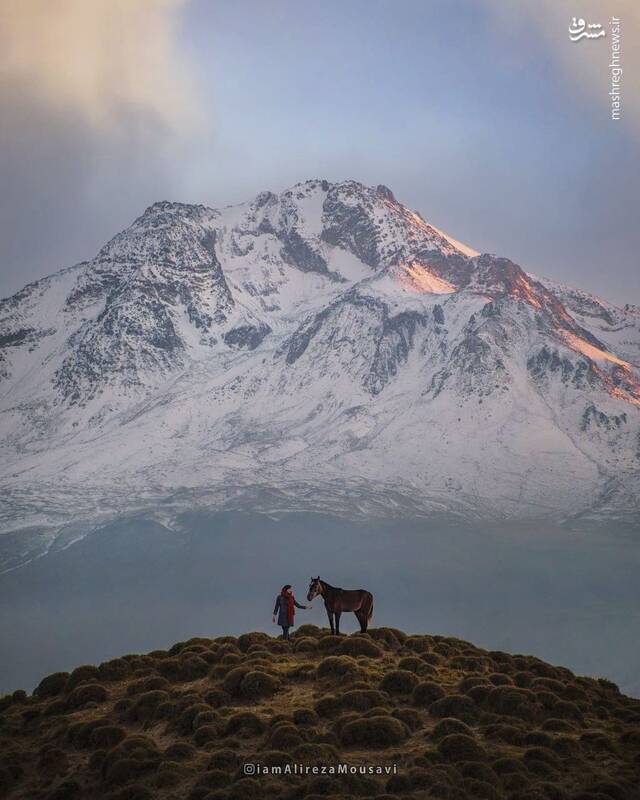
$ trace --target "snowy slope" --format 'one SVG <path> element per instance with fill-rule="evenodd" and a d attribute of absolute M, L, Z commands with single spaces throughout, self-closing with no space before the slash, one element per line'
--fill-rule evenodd
<path fill-rule="evenodd" d="M 640 311 L 630 305 L 621 310 L 581 291 L 530 275 L 508 259 L 477 254 L 400 204 L 386 187 L 314 180 L 277 195 L 266 192 L 246 204 L 217 210 L 168 202 L 156 203 L 91 260 L 34 283 L 0 303 L 0 439 L 2 495 L 1 530 L 12 536 L 12 553 L 32 553 L 56 540 L 67 542 L 78 525 L 138 511 L 163 513 L 168 520 L 187 507 L 310 508 L 356 513 L 446 514 L 465 518 L 612 517 L 637 520 L 640 483 Z"/>

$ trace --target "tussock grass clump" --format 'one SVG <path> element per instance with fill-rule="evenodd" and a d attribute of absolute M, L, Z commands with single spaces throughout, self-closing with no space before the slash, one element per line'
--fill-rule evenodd
<path fill-rule="evenodd" d="M 240 758 L 237 752 L 227 747 L 222 747 L 211 754 L 206 766 L 207 770 L 222 770 L 228 772 L 236 769 L 240 764 Z"/>
<path fill-rule="evenodd" d="M 242 652 L 248 652 L 252 646 L 259 645 L 264 646 L 271 638 L 265 633 L 256 631 L 254 632 L 244 633 L 237 638 L 237 647 Z"/>
<path fill-rule="evenodd" d="M 335 746 L 326 743 L 314 742 L 305 742 L 295 747 L 292 752 L 293 758 L 297 761 L 316 764 L 337 762 L 339 758 L 339 753 Z"/>
<path fill-rule="evenodd" d="M 456 717 L 465 720 L 477 717 L 477 707 L 473 700 L 465 695 L 455 694 L 447 695 L 429 705 L 429 713 L 436 717 Z"/>
<path fill-rule="evenodd" d="M 433 638 L 428 636 L 408 636 L 403 643 L 404 647 L 416 653 L 425 653 L 432 650 L 438 653 L 438 645 L 434 643 Z M 449 652 L 449 648 L 447 648 L 447 652 Z"/>
<path fill-rule="evenodd" d="M 149 692 L 144 693 L 138 697 L 128 711 L 129 718 L 133 721 L 145 722 L 152 719 L 159 705 L 169 700 L 169 696 L 168 692 L 161 690 L 154 690 Z"/>
<path fill-rule="evenodd" d="M 554 732 L 569 733 L 575 731 L 575 726 L 572 722 L 565 720 L 551 717 L 543 721 L 541 727 L 543 731 Z"/>
<path fill-rule="evenodd" d="M 295 631 L 294 636 L 294 640 L 299 637 L 302 638 L 307 637 L 318 638 L 326 634 L 326 631 L 315 625 L 306 623 L 299 626 Z"/>
<path fill-rule="evenodd" d="M 420 657 L 416 656 L 405 656 L 398 661 L 397 667 L 400 669 L 407 670 L 413 672 L 418 673 L 419 670 L 425 663 Z"/>
<path fill-rule="evenodd" d="M 422 728 L 424 724 L 422 716 L 415 710 L 410 708 L 397 708 L 392 711 L 392 716 L 398 719 L 406 725 L 411 732 L 416 731 Z"/>
<path fill-rule="evenodd" d="M 68 677 L 64 687 L 64 692 L 69 693 L 81 683 L 94 682 L 98 681 L 100 677 L 98 668 L 93 665 L 82 665 L 82 666 L 75 668 Z"/>
<path fill-rule="evenodd" d="M 318 650 L 318 643 L 316 639 L 310 636 L 305 636 L 298 638 L 297 636 L 293 641 L 293 648 L 294 652 L 313 652 Z"/>
<path fill-rule="evenodd" d="M 520 728 L 508 723 L 494 723 L 483 728 L 483 733 L 486 738 L 511 745 L 522 746 L 524 743 L 525 732 Z"/>
<path fill-rule="evenodd" d="M 432 681 L 425 681 L 417 684 L 413 690 L 412 695 L 412 701 L 414 705 L 427 708 L 432 705 L 435 701 L 445 697 L 445 691 L 440 685 Z"/>
<path fill-rule="evenodd" d="M 640 701 L 625 697 L 605 681 L 580 677 L 531 657 L 486 651 L 450 636 L 409 636 L 388 627 L 340 638 L 314 626 L 301 626 L 289 643 L 259 632 L 215 639 L 195 638 L 145 656 L 134 654 L 44 678 L 32 696 L 20 690 L 0 700 L 0 795 L 8 800 L 110 800 L 246 800 L 279 797 L 289 800 L 370 797 L 378 800 L 436 798 L 446 800 L 633 800 L 640 763 Z M 277 774 L 246 778 L 241 763 L 259 761 L 268 766 L 366 761 L 371 749 L 382 764 L 400 763 L 402 772 L 391 777 L 362 775 L 284 777 Z"/>
<path fill-rule="evenodd" d="M 408 728 L 400 721 L 390 716 L 375 716 L 373 717 L 352 719 L 345 724 L 340 732 L 340 741 L 347 746 L 361 746 L 367 748 L 383 748 L 400 744 L 406 740 L 409 734 Z"/>
<path fill-rule="evenodd" d="M 256 700 L 270 696 L 277 692 L 280 687 L 280 681 L 276 678 L 264 672 L 255 670 L 248 672 L 243 678 L 239 687 L 239 695 L 245 699 Z"/>
<path fill-rule="evenodd" d="M 330 653 L 336 653 L 343 641 L 341 636 L 335 635 L 327 635 L 319 638 L 318 641 L 318 648 L 321 652 Z"/>
<path fill-rule="evenodd" d="M 267 744 L 270 748 L 278 750 L 288 750 L 294 748 L 303 742 L 303 737 L 299 728 L 289 723 L 284 723 L 279 725 L 269 733 L 267 740 Z"/>
<path fill-rule="evenodd" d="M 108 697 L 107 689 L 100 684 L 94 683 L 85 683 L 76 687 L 69 696 L 67 701 L 69 708 L 76 708 L 84 705 L 88 703 L 101 703 L 106 701 Z"/>
<path fill-rule="evenodd" d="M 180 714 L 176 723 L 176 728 L 181 734 L 186 735 L 192 732 L 198 727 L 196 722 L 199 716 L 203 714 L 212 714 L 212 710 L 210 706 L 205 703 L 197 702 L 187 706 Z M 212 721 L 210 718 L 206 721 Z"/>
<path fill-rule="evenodd" d="M 380 689 L 389 694 L 411 694 L 420 682 L 418 676 L 414 673 L 408 670 L 402 669 L 397 669 L 386 673 L 380 684 Z"/>
<path fill-rule="evenodd" d="M 248 666 L 240 666 L 232 669 L 227 673 L 224 679 L 223 684 L 224 691 L 233 697 L 239 695 L 242 682 L 251 670 Z"/>
<path fill-rule="evenodd" d="M 161 676 L 151 676 L 134 681 L 127 686 L 126 693 L 129 696 L 153 690 L 160 689 L 167 690 L 170 685 L 168 680 Z"/>
<path fill-rule="evenodd" d="M 438 750 L 446 760 L 457 762 L 460 761 L 479 761 L 485 758 L 486 754 L 483 748 L 473 737 L 466 734 L 458 733 L 453 733 L 440 740 L 438 744 Z"/>
<path fill-rule="evenodd" d="M 326 718 L 335 716 L 342 708 L 341 696 L 333 695 L 324 695 L 315 703 L 315 712 L 321 717 Z"/>
<path fill-rule="evenodd" d="M 382 655 L 383 651 L 376 643 L 366 636 L 357 634 L 344 639 L 335 652 L 341 655 L 355 656 L 365 656 L 374 658 Z"/>
<path fill-rule="evenodd" d="M 35 695 L 43 699 L 58 696 L 64 689 L 69 678 L 69 672 L 56 672 L 42 679 L 34 691 Z"/>
<path fill-rule="evenodd" d="M 367 711 L 375 707 L 383 706 L 389 702 L 388 696 L 383 692 L 371 689 L 353 689 L 338 696 L 339 703 L 341 708 L 362 711 Z"/>
<path fill-rule="evenodd" d="M 254 712 L 240 712 L 232 715 L 228 720 L 223 730 L 223 736 L 238 736 L 242 738 L 250 738 L 258 736 L 264 732 L 266 725 Z"/>
<path fill-rule="evenodd" d="M 292 717 L 294 724 L 304 726 L 313 726 L 317 725 L 319 721 L 319 717 L 312 709 L 306 708 L 300 708 L 295 710 L 294 711 Z"/>
<path fill-rule="evenodd" d="M 512 716 L 527 720 L 532 720 L 536 714 L 536 695 L 532 692 L 528 690 L 510 686 L 498 686 L 491 690 L 487 697 L 486 701 L 489 709 L 495 713 L 502 715 Z"/>
<path fill-rule="evenodd" d="M 164 752 L 164 757 L 170 761 L 186 761 L 191 759 L 195 756 L 196 752 L 195 748 L 191 745 L 185 742 L 178 741 L 168 746 Z"/>
<path fill-rule="evenodd" d="M 92 730 L 89 736 L 89 742 L 95 748 L 101 748 L 110 749 L 118 744 L 127 737 L 126 730 L 121 726 L 109 724 L 104 724 Z"/>
<path fill-rule="evenodd" d="M 383 643 L 386 648 L 394 650 L 405 643 L 408 636 L 401 630 L 389 627 L 379 627 L 379 628 L 368 629 L 368 635 L 373 639 L 380 643 Z"/>
<path fill-rule="evenodd" d="M 430 738 L 436 742 L 452 734 L 462 734 L 472 736 L 472 729 L 459 719 L 451 717 L 447 717 L 439 720 L 430 732 Z"/>
<path fill-rule="evenodd" d="M 316 674 L 319 679 L 330 679 L 342 682 L 352 680 L 361 677 L 362 672 L 357 663 L 351 656 L 330 656 L 323 659 L 318 665 L 316 669 Z"/>

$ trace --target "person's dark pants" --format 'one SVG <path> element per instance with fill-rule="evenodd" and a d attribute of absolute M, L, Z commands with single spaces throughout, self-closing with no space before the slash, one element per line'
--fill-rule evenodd
<path fill-rule="evenodd" d="M 283 638 L 284 640 L 288 640 L 290 639 L 289 632 L 290 626 L 282 626 L 283 634 Z"/>

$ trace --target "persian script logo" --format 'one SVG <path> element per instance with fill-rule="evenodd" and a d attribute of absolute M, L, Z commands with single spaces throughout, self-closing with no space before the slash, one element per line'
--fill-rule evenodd
<path fill-rule="evenodd" d="M 569 37 L 572 42 L 576 42 L 584 38 L 594 39 L 605 36 L 606 33 L 601 24 L 597 23 L 587 24 L 584 19 L 573 17 L 568 29 Z"/>

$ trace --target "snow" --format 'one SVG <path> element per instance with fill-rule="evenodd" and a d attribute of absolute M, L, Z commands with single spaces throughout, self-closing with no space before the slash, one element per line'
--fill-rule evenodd
<path fill-rule="evenodd" d="M 572 349 L 582 354 L 597 362 L 606 361 L 625 367 L 629 368 L 630 365 L 624 360 L 619 358 L 612 353 L 608 352 L 589 343 L 583 339 L 569 332 L 565 332 L 563 335 L 566 342 Z"/>
<path fill-rule="evenodd" d="M 458 250 L 468 257 L 475 257 L 480 255 L 480 252 L 461 242 L 455 239 L 448 234 L 438 228 L 431 223 L 429 223 L 430 227 L 446 240 Z"/>
<path fill-rule="evenodd" d="M 350 244 L 333 245 L 325 240 L 327 190 L 317 181 L 221 211 L 173 204 L 155 206 L 107 244 L 96 259 L 38 282 L 20 299 L 0 303 L 3 330 L 36 329 L 38 340 L 0 350 L 0 373 L 6 372 L 0 392 L 0 472 L 4 501 L 0 509 L 0 532 L 49 525 L 43 548 L 68 521 L 99 523 L 116 515 L 160 508 L 170 519 L 191 507 L 278 507 L 362 513 L 450 514 L 457 518 L 564 518 L 583 514 L 637 515 L 640 480 L 635 442 L 640 434 L 640 413 L 633 387 L 640 356 L 638 316 L 576 290 L 539 279 L 567 308 L 567 319 L 546 308 L 546 295 L 530 281 L 517 296 L 501 295 L 498 282 L 484 293 L 479 277 L 459 289 L 446 271 L 448 255 L 476 276 L 474 251 L 372 189 L 350 182 L 329 188 L 348 207 L 360 207 L 368 222 L 353 237 L 375 236 L 378 261 L 371 267 Z M 284 232 L 293 232 L 328 265 L 326 272 L 282 259 Z M 271 330 L 253 349 L 229 347 L 223 336 L 236 328 L 264 326 Z M 74 402 L 55 384 L 61 370 L 80 397 Z M 622 368 L 631 388 L 619 390 L 611 372 Z M 439 251 L 438 270 L 416 253 Z M 588 381 L 578 377 L 584 359 L 595 368 Z M 167 330 L 173 328 L 177 345 L 167 347 Z M 160 311 L 148 311 L 149 296 L 158 302 Z M 579 335 L 580 327 L 592 334 L 592 342 Z"/>

